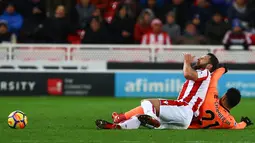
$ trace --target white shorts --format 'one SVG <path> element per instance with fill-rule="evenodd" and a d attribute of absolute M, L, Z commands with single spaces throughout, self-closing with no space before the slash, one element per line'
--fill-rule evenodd
<path fill-rule="evenodd" d="M 160 121 L 161 125 L 158 129 L 187 129 L 189 126 L 193 117 L 193 112 L 191 107 L 185 103 L 174 100 L 160 100 L 161 105 L 160 106 L 160 111 L 159 116 L 157 119 Z"/>

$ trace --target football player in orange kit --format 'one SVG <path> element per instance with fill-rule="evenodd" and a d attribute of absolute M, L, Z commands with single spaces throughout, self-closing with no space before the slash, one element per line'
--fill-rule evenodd
<path fill-rule="evenodd" d="M 217 89 L 218 81 L 223 74 L 227 72 L 226 68 L 220 67 L 222 68 L 217 69 L 212 75 L 211 81 L 207 93 L 206 98 L 203 104 L 200 109 L 200 114 L 198 118 L 194 119 L 193 120 L 189 128 L 190 129 L 244 129 L 244 128 L 253 124 L 249 118 L 247 117 L 242 117 L 240 123 L 237 123 L 234 118 L 230 113 L 230 110 L 234 107 L 240 102 L 241 96 L 239 90 L 232 88 L 228 89 L 228 90 L 223 97 L 219 99 L 218 97 L 218 93 Z"/>

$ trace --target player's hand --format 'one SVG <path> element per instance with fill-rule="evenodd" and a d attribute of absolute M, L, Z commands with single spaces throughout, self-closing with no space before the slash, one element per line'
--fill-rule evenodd
<path fill-rule="evenodd" d="M 218 68 L 225 68 L 225 73 L 229 72 L 228 71 L 227 65 L 225 64 L 219 64 Z"/>
<path fill-rule="evenodd" d="M 194 60 L 195 56 L 190 55 L 192 54 L 186 54 L 185 52 L 184 57 L 184 62 L 188 64 L 191 64 Z"/>
<path fill-rule="evenodd" d="M 241 123 L 242 121 L 244 122 L 248 125 L 247 126 L 253 125 L 252 121 L 247 117 L 241 117 Z"/>

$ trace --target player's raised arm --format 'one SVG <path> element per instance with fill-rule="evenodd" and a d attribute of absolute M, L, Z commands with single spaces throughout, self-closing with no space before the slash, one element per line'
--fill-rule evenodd
<path fill-rule="evenodd" d="M 198 75 L 196 71 L 191 67 L 191 64 L 194 60 L 194 56 L 193 56 L 190 54 L 184 54 L 184 61 L 183 70 L 184 76 L 186 79 L 196 81 L 198 79 Z"/>
<path fill-rule="evenodd" d="M 217 69 L 212 75 L 210 83 L 209 88 L 217 88 L 218 82 L 220 78 L 221 78 L 223 74 L 227 72 L 225 67 L 221 67 Z"/>

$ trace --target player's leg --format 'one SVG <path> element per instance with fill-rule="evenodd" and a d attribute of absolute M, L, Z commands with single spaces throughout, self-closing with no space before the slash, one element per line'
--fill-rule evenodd
<path fill-rule="evenodd" d="M 119 123 L 123 121 L 127 120 L 133 117 L 134 116 L 138 115 L 145 114 L 143 106 L 141 106 L 143 105 L 137 107 L 133 109 L 130 109 L 132 110 L 126 112 L 123 114 L 119 114 L 115 112 L 112 113 L 113 122 L 115 123 Z M 146 100 L 142 100 L 141 103 L 142 104 L 142 102 L 146 101 L 147 103 L 147 101 L 151 102 L 151 103 L 152 105 L 149 104 L 149 105 L 147 104 L 145 102 L 144 107 L 147 108 L 147 105 L 150 106 L 154 105 L 152 106 L 154 106 L 156 110 L 155 109 L 156 115 L 158 115 L 157 110 L 158 112 L 159 106 L 159 99 L 144 99 Z"/>
<path fill-rule="evenodd" d="M 131 118 L 123 122 L 119 123 L 122 129 L 138 129 L 140 126 L 142 121 L 143 124 L 142 125 L 148 125 L 152 124 L 156 127 L 159 127 L 160 125 L 160 120 L 157 116 L 156 114 L 157 112 L 155 106 L 150 102 L 152 101 L 146 100 L 142 100 L 141 105 L 141 106 L 143 109 L 144 114 L 135 115 Z M 145 118 L 148 117 L 146 121 L 147 122 L 143 122 L 144 120 L 140 120 Z M 157 102 L 156 99 L 155 102 Z M 159 101 L 158 98 L 157 100 Z M 145 116 L 148 115 L 150 116 Z"/>
<path fill-rule="evenodd" d="M 161 100 L 160 103 L 160 109 L 159 118 L 165 122 L 166 123 L 164 128 L 173 129 L 187 129 L 190 124 L 193 117 L 193 112 L 189 105 L 184 102 L 173 100 Z M 161 127 L 160 128 L 161 130 Z"/>
<path fill-rule="evenodd" d="M 138 129 L 140 127 L 141 123 L 138 119 L 137 116 L 134 116 L 130 118 L 131 119 L 125 120 L 125 121 L 118 124 L 121 128 L 122 129 Z"/>
<path fill-rule="evenodd" d="M 115 112 L 112 113 L 112 118 L 114 123 L 119 123 L 121 122 L 129 119 L 136 115 L 143 114 L 144 114 L 143 109 L 141 106 L 137 106 L 139 107 L 134 108 L 129 111 L 128 111 L 123 114 L 119 114 Z"/>
<path fill-rule="evenodd" d="M 98 129 L 121 129 L 121 127 L 117 124 L 108 122 L 104 120 L 100 119 L 98 121 L 97 119 L 95 123 Z"/>
<path fill-rule="evenodd" d="M 117 124 L 115 123 L 111 123 L 104 120 L 96 120 L 96 122 L 95 122 L 98 129 L 138 129 L 140 127 L 141 123 L 138 119 L 137 116 L 133 116 L 133 117 L 129 119 L 124 121 L 124 122 Z"/>
<path fill-rule="evenodd" d="M 118 124 L 121 128 L 122 129 L 138 129 L 140 127 L 141 123 L 138 119 L 137 116 L 142 114 L 146 114 L 151 116 L 153 120 L 152 121 L 156 122 L 156 124 L 160 125 L 159 120 L 159 119 L 156 114 L 156 113 L 160 112 L 155 109 L 159 109 L 159 107 L 155 108 L 155 107 L 152 103 L 154 103 L 157 107 L 159 100 L 157 99 L 154 100 L 142 100 L 141 102 L 141 106 L 136 109 L 132 109 L 134 110 L 138 110 L 132 113 L 130 113 L 135 115 L 130 118 L 130 119 L 125 120 L 122 122 Z M 115 123 L 110 123 L 106 121 L 102 120 L 97 120 L 96 123 L 97 127 L 103 129 L 115 129 L 117 124 Z M 157 102 L 158 103 L 155 103 L 153 102 Z M 132 112 L 132 110 L 130 111 Z"/>
<path fill-rule="evenodd" d="M 157 122 L 154 121 L 152 116 L 142 116 L 138 117 L 138 118 L 141 123 L 142 124 L 146 124 L 150 126 L 152 126 L 159 129 L 187 129 L 190 123 L 193 116 L 193 112 L 187 103 L 179 101 L 173 100 L 160 100 L 160 105 L 158 110 L 156 110 L 160 112 L 158 113 L 161 125 L 159 128 Z"/>

